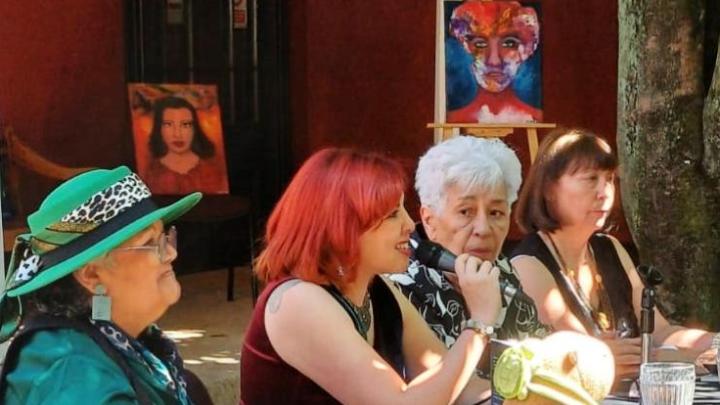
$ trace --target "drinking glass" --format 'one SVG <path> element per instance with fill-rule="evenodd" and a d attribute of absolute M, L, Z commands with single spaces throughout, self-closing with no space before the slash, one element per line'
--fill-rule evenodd
<path fill-rule="evenodd" d="M 641 365 L 640 376 L 640 388 L 643 405 L 688 405 L 692 404 L 695 387 L 695 369 L 694 365 L 690 363 L 674 362 L 654 362 Z"/>

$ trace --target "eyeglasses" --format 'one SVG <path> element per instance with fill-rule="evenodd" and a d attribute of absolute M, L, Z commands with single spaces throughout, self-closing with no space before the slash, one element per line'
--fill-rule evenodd
<path fill-rule="evenodd" d="M 177 248 L 177 231 L 175 226 L 173 226 L 161 235 L 156 245 L 146 246 L 136 246 L 116 248 L 114 251 L 129 250 L 155 250 L 158 257 L 161 262 L 165 262 L 169 257 L 168 246 L 171 246 L 175 251 Z"/>

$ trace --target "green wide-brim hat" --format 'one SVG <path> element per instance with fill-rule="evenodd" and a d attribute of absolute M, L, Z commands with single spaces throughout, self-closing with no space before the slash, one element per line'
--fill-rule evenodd
<path fill-rule="evenodd" d="M 6 287 L 0 302 L 0 312 L 3 330 L 14 312 L 19 316 L 21 309 L 18 302 L 11 303 L 9 298 L 16 297 L 38 290 L 73 272 L 94 259 L 103 255 L 129 239 L 158 220 L 168 223 L 181 216 L 197 204 L 202 197 L 202 193 L 194 193 L 186 196 L 166 207 L 159 207 L 152 202 L 150 190 L 137 175 L 123 165 L 112 170 L 100 169 L 88 171 L 64 182 L 45 198 L 37 211 L 28 217 L 29 234 L 18 235 L 7 272 Z"/>

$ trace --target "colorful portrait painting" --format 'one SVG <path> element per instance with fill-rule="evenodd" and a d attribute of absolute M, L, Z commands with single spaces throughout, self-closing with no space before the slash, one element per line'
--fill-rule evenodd
<path fill-rule="evenodd" d="M 469 0 L 461 1 L 446 0 L 443 5 L 445 26 L 445 66 L 446 122 L 451 123 L 516 123 L 537 122 L 542 120 L 541 61 L 539 3 L 535 2 Z"/>
<path fill-rule="evenodd" d="M 130 83 L 128 87 L 138 173 L 154 194 L 166 195 L 185 194 L 196 191 L 211 194 L 225 194 L 229 192 L 220 110 L 217 97 L 217 88 L 213 85 L 181 84 L 156 84 Z"/>

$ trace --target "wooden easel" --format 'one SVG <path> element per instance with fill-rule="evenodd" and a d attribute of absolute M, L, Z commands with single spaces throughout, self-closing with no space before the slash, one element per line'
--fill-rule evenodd
<path fill-rule="evenodd" d="M 515 128 L 525 129 L 527 135 L 531 162 L 534 161 L 538 148 L 537 128 L 555 128 L 557 124 L 551 123 L 500 123 L 496 124 L 484 123 L 467 124 L 455 123 L 444 123 L 447 117 L 445 80 L 446 76 L 445 67 L 445 31 L 444 0 L 436 0 L 436 41 L 435 64 L 435 100 L 434 123 L 427 124 L 427 127 L 435 130 L 434 142 L 438 143 L 446 139 L 462 134 L 480 137 L 495 137 L 502 138 L 512 133 Z"/>
<path fill-rule="evenodd" d="M 527 134 L 531 163 L 534 162 L 538 148 L 538 143 L 537 128 L 556 128 L 556 123 L 523 123 L 501 124 L 486 124 L 480 123 L 476 124 L 444 123 L 429 123 L 426 127 L 435 129 L 434 143 L 436 144 L 452 137 L 460 135 L 470 135 L 478 137 L 504 137 L 512 133 L 515 128 L 525 129 Z"/>

